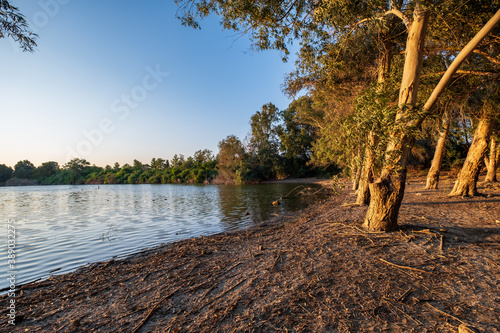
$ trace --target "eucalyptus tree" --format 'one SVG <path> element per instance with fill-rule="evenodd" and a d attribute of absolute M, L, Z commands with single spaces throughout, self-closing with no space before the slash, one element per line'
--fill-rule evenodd
<path fill-rule="evenodd" d="M 34 52 L 37 45 L 36 42 L 38 35 L 30 31 L 28 24 L 24 16 L 17 7 L 13 6 L 6 0 L 0 0 L 0 38 L 10 37 L 16 42 L 23 51 Z"/>
<path fill-rule="evenodd" d="M 477 178 L 481 162 L 477 159 L 482 159 L 486 151 L 492 119 L 498 116 L 498 107 L 488 105 L 498 103 L 494 101 L 498 84 L 498 80 L 500 76 L 500 60 L 498 56 L 500 48 L 499 28 L 479 36 L 485 22 L 490 21 L 491 27 L 495 26 L 495 18 L 500 7 L 500 1 L 472 1 L 455 3 L 451 2 L 444 2 L 439 7 L 440 18 L 433 21 L 445 24 L 434 24 L 430 30 L 431 34 L 428 50 L 439 54 L 447 64 L 454 60 L 460 50 L 473 38 L 478 42 L 468 50 L 472 52 L 460 69 L 456 69 L 449 92 L 456 94 L 453 98 L 452 106 L 460 105 L 460 109 L 473 119 L 477 119 L 477 139 L 469 150 L 468 156 L 451 195 L 473 195 L 477 194 L 476 187 Z M 447 124 L 451 119 L 446 112 L 443 116 L 443 130 L 437 145 L 434 160 L 428 175 L 426 188 L 437 188 L 439 176 L 439 159 L 442 154 L 443 142 L 445 137 Z M 443 41 L 442 35 L 451 36 Z M 442 75 L 441 71 L 434 74 Z"/>
<path fill-rule="evenodd" d="M 467 57 L 491 31 L 499 20 L 496 14 L 483 30 L 484 19 L 480 19 L 477 25 L 478 35 L 458 54 L 453 55 L 454 60 L 422 108 L 418 97 L 426 40 L 431 13 L 439 14 L 444 11 L 449 11 L 447 4 L 457 8 L 467 6 L 468 1 L 424 0 L 403 1 L 396 4 L 392 1 L 359 1 L 353 2 L 338 0 L 312 1 L 281 1 L 261 0 L 257 1 L 237 0 L 229 2 L 220 0 L 177 1 L 181 6 L 181 17 L 184 24 L 199 27 L 196 19 L 214 13 L 220 15 L 222 24 L 226 28 L 250 33 L 258 49 L 273 48 L 284 51 L 286 57 L 288 51 L 287 44 L 294 39 L 329 35 L 334 34 L 334 43 L 342 43 L 341 33 L 368 20 L 391 16 L 399 18 L 406 31 L 405 55 L 396 113 L 394 123 L 391 127 L 383 165 L 379 178 L 370 185 L 371 198 L 364 225 L 368 230 L 393 230 L 397 228 L 397 219 L 404 192 L 406 177 L 406 168 L 416 132 L 435 104 L 439 96 Z M 486 8 L 494 12 L 498 9 L 498 1 L 495 1 Z M 453 37 L 440 35 L 447 44 Z M 467 16 L 477 19 L 480 15 L 473 15 L 470 10 Z"/>
<path fill-rule="evenodd" d="M 500 148 L 498 145 L 498 136 L 500 132 L 496 131 L 499 132 L 495 135 L 491 136 L 489 151 L 489 155 L 485 159 L 485 163 L 487 167 L 487 174 L 485 178 L 485 182 L 498 182 L 497 178 L 496 173 L 499 163 L 500 155 Z"/>

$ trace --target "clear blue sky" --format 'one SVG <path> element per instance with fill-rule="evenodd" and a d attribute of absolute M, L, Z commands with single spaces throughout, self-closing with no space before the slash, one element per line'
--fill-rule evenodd
<path fill-rule="evenodd" d="M 272 102 L 283 110 L 290 102 L 281 91 L 284 75 L 293 70 L 293 56 L 287 64 L 281 61 L 282 55 L 276 51 L 252 52 L 248 36 L 239 37 L 232 31 L 222 30 L 216 16 L 202 21 L 202 30 L 183 27 L 175 17 L 177 8 L 173 1 L 157 0 L 144 1 L 134 0 L 107 1 L 87 0 L 50 0 L 30 1 L 10 0 L 11 4 L 18 6 L 39 35 L 37 52 L 24 54 L 10 39 L 0 39 L 0 113 L 2 124 L 0 131 L 0 164 L 14 165 L 17 161 L 27 159 L 37 165 L 47 161 L 56 161 L 63 165 L 70 158 L 77 155 L 96 165 L 131 163 L 134 158 L 148 164 L 152 157 L 170 158 L 175 154 L 191 155 L 198 149 L 211 149 L 216 155 L 218 142 L 232 133 L 243 140 L 250 130 L 249 119 L 265 103 Z"/>

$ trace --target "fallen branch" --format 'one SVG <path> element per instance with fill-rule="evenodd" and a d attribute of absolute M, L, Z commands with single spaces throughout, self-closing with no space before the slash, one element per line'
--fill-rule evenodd
<path fill-rule="evenodd" d="M 180 287 L 179 287 L 175 289 L 170 293 L 162 298 L 147 314 L 131 332 L 135 333 L 143 326 L 156 310 L 160 308 L 163 304 L 163 303 L 180 289 Z"/>
<path fill-rule="evenodd" d="M 398 265 L 387 261 L 383 259 L 379 258 L 379 260 L 385 263 L 396 267 L 402 269 L 407 269 L 416 271 L 424 273 L 431 273 L 429 272 L 415 268 L 407 266 Z"/>
<path fill-rule="evenodd" d="M 400 302 L 404 302 L 404 301 L 409 295 L 413 290 L 411 286 L 407 291 L 404 292 L 401 296 L 396 299 L 396 301 Z"/>
<path fill-rule="evenodd" d="M 426 303 L 427 305 L 438 312 L 453 318 L 458 321 L 465 325 L 467 325 L 467 324 L 458 318 L 452 315 L 438 309 L 430 304 L 431 303 Z"/>

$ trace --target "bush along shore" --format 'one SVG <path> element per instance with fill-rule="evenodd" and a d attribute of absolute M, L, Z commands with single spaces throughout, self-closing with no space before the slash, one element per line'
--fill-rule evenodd
<path fill-rule="evenodd" d="M 446 196 L 452 186 L 451 179 L 442 179 L 442 190 L 423 191 L 425 178 L 413 178 L 408 182 L 406 195 L 401 209 L 399 230 L 391 233 L 365 232 L 360 226 L 367 207 L 351 205 L 355 200 L 354 192 L 346 188 L 338 195 L 312 205 L 301 213 L 278 217 L 247 230 L 185 240 L 142 252 L 124 259 L 95 263 L 68 274 L 53 276 L 46 280 L 22 286 L 16 297 L 16 326 L 8 324 L 8 295 L 1 296 L 0 330 L 18 332 L 338 332 L 388 331 L 395 332 L 466 332 L 500 332 L 500 185 L 488 184 L 478 186 L 486 197 L 463 198 Z"/>

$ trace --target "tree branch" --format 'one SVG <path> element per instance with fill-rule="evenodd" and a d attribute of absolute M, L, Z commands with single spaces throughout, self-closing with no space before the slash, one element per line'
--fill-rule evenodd
<path fill-rule="evenodd" d="M 457 74 L 475 75 L 479 76 L 483 76 L 496 75 L 500 74 L 500 72 L 489 72 L 483 71 L 463 70 L 457 70 L 456 73 Z M 442 75 L 446 73 L 446 71 L 440 71 L 442 72 L 437 72 L 424 75 L 423 77 L 427 77 L 437 75 Z"/>
<path fill-rule="evenodd" d="M 411 19 L 405 16 L 403 12 L 398 9 L 393 8 L 387 11 L 378 17 L 374 18 L 379 20 L 386 16 L 391 15 L 391 14 L 396 16 L 401 19 L 408 29 L 411 24 Z M 372 18 L 366 18 L 364 19 L 359 21 L 355 24 L 354 25 L 350 31 L 349 34 L 358 26 L 370 20 Z"/>
<path fill-rule="evenodd" d="M 476 48 L 473 52 L 481 55 L 488 59 L 491 62 L 500 65 L 500 60 L 487 54 L 487 53 L 477 49 Z"/>
<path fill-rule="evenodd" d="M 434 105 L 440 95 L 450 81 L 452 77 L 461 65 L 469 55 L 486 36 L 500 21 L 500 9 L 462 50 L 457 56 L 446 72 L 443 76 L 438 84 L 425 104 L 423 108 L 423 112 L 428 112 Z"/>

